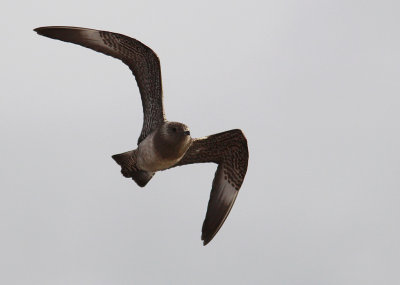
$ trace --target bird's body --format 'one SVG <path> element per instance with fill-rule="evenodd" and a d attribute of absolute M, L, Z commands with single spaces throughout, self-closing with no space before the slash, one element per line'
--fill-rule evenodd
<path fill-rule="evenodd" d="M 189 148 L 192 142 L 188 128 L 183 124 L 176 122 L 166 122 L 150 134 L 138 145 L 137 152 L 137 160 L 136 165 L 139 170 L 154 172 L 167 169 L 179 162 Z"/>
<path fill-rule="evenodd" d="M 248 157 L 247 141 L 241 130 L 236 129 L 201 138 L 191 138 L 188 127 L 183 123 L 167 121 L 164 115 L 160 62 L 157 56 L 149 47 L 134 39 L 120 34 L 92 29 L 72 27 L 55 27 L 43 27 L 35 29 L 37 33 L 47 37 L 77 44 L 118 59 L 128 65 L 136 79 L 141 95 L 144 117 L 142 130 L 138 140 L 138 145 L 136 149 L 111 156 L 121 167 L 121 172 L 125 177 L 132 178 L 139 186 L 144 187 L 152 178 L 156 172 L 183 165 L 210 162 L 218 164 L 212 186 L 206 217 L 203 224 L 202 233 L 202 239 L 205 245 L 211 241 L 226 219 L 234 203 L 247 171 Z"/>
<path fill-rule="evenodd" d="M 174 164 L 175 160 L 163 159 L 159 153 L 155 146 L 154 138 L 155 136 L 155 131 L 146 137 L 138 146 L 137 151 L 137 158 L 136 165 L 138 169 L 145 171 L 154 172 L 166 169 Z"/>

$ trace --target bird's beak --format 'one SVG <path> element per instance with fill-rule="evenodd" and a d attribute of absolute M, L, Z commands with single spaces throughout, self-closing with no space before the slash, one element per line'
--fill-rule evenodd
<path fill-rule="evenodd" d="M 185 136 L 186 135 L 190 135 L 190 131 L 184 131 Z"/>

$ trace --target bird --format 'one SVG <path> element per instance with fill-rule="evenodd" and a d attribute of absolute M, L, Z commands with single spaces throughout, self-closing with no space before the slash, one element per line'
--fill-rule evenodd
<path fill-rule="evenodd" d="M 93 29 L 67 26 L 47 26 L 34 29 L 39 35 L 54 39 L 79 45 L 118 59 L 128 66 L 135 78 L 140 92 L 143 110 L 143 123 L 141 132 L 135 149 L 111 156 L 121 168 L 122 175 L 135 181 L 139 187 L 144 187 L 157 172 L 180 166 L 198 163 L 214 163 L 218 165 L 213 180 L 206 215 L 203 223 L 201 239 L 204 246 L 213 239 L 224 223 L 232 208 L 245 177 L 247 171 L 249 156 L 247 140 L 243 132 L 239 129 L 230 130 L 200 138 L 192 138 L 188 126 L 182 123 L 167 120 L 164 111 L 160 61 L 156 53 L 150 48 L 136 39 L 117 33 Z"/>

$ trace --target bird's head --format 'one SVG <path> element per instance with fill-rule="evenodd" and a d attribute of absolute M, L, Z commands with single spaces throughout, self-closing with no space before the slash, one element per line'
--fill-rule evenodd
<path fill-rule="evenodd" d="M 160 145 L 155 147 L 161 150 L 163 156 L 168 157 L 179 157 L 183 155 L 191 145 L 192 141 L 189 128 L 184 124 L 177 122 L 165 122 L 161 127 L 156 135 L 156 141 L 160 142 Z"/>

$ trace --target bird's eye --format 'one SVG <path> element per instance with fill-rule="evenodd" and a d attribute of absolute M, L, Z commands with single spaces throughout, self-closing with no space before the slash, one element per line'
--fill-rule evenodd
<path fill-rule="evenodd" d="M 173 132 L 177 132 L 177 128 L 175 127 L 173 127 L 172 130 Z"/>

